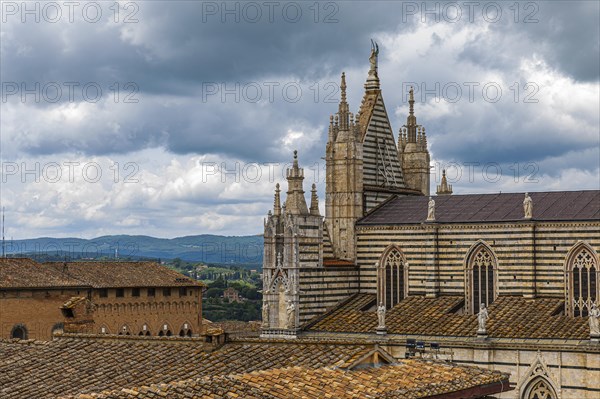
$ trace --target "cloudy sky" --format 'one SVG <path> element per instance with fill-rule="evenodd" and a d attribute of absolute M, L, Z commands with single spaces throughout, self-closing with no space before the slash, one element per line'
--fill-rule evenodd
<path fill-rule="evenodd" d="M 337 111 L 339 76 L 346 71 L 351 110 L 358 111 L 369 64 L 370 39 L 378 41 L 380 49 L 379 73 L 390 119 L 396 133 L 407 117 L 407 86 L 415 85 L 418 122 L 426 127 L 432 159 L 432 187 L 439 181 L 440 169 L 447 168 L 455 193 L 600 189 L 600 7 L 598 1 L 550 2 L 411 2 L 389 1 L 353 2 L 222 2 L 174 1 L 22 2 L 2 1 L 0 31 L 2 206 L 6 207 L 7 236 L 17 239 L 45 236 L 93 237 L 106 234 L 143 234 L 166 237 L 208 233 L 238 235 L 261 233 L 264 214 L 271 208 L 273 189 L 296 148 L 306 172 L 305 190 L 315 180 L 324 198 L 324 155 L 329 115 Z"/>

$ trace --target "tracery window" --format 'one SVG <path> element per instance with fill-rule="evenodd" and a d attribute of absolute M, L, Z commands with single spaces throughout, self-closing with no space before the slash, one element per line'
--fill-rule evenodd
<path fill-rule="evenodd" d="M 598 262 L 594 253 L 585 245 L 581 245 L 581 247 L 575 250 L 569 260 L 568 271 L 570 294 L 567 300 L 570 305 L 572 315 L 576 317 L 587 317 L 592 304 L 596 302 L 598 297 Z"/>
<path fill-rule="evenodd" d="M 541 378 L 535 378 L 528 386 L 522 399 L 555 399 L 557 398 L 553 388 L 551 386 L 545 379 Z"/>
<path fill-rule="evenodd" d="M 468 262 L 467 275 L 467 299 L 473 314 L 478 314 L 482 303 L 487 307 L 495 300 L 495 272 L 497 267 L 495 258 L 488 247 L 482 244 L 473 250 Z"/>
<path fill-rule="evenodd" d="M 405 296 L 405 283 L 406 261 L 401 251 L 396 248 L 391 248 L 384 257 L 378 268 L 378 286 L 379 302 L 383 302 L 387 309 L 391 308 L 401 301 Z"/>

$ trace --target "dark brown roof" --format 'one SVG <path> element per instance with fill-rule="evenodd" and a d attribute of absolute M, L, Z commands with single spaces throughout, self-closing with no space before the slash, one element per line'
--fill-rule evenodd
<path fill-rule="evenodd" d="M 500 296 L 490 306 L 487 327 L 488 336 L 494 338 L 551 339 L 571 339 L 584 340 L 589 339 L 588 321 L 584 318 L 574 318 L 561 315 L 560 311 L 564 308 L 564 301 L 556 298 L 544 298 L 528 299 L 521 297 L 508 297 Z M 395 334 L 416 335 L 476 337 L 478 324 L 475 315 L 456 314 L 455 310 L 461 308 L 464 301 L 463 297 L 451 296 L 444 296 L 436 298 L 429 298 L 418 296 L 410 296 L 388 311 L 386 317 L 386 325 L 388 333 Z M 378 323 L 375 308 L 376 296 L 371 294 L 356 294 L 326 314 L 307 324 L 307 329 L 312 331 L 341 332 L 374 333 Z"/>
<path fill-rule="evenodd" d="M 87 286 L 83 282 L 54 269 L 45 266 L 33 260 L 25 258 L 0 258 L 0 288 L 6 289 L 29 288 L 44 288 L 55 287 L 59 288 L 74 287 L 83 287 Z"/>
<path fill-rule="evenodd" d="M 436 222 L 444 223 L 508 222 L 524 220 L 523 202 L 525 193 L 498 193 L 496 194 L 479 194 L 434 196 Z M 600 190 L 581 191 L 539 192 L 530 193 L 533 204 L 533 221 L 571 221 L 600 220 Z M 426 222 L 429 197 L 420 196 L 403 196 L 394 198 L 357 222 L 357 224 L 366 226 L 373 225 L 413 224 Z"/>
<path fill-rule="evenodd" d="M 173 399 L 202 398 L 310 399 L 333 398 L 343 399 L 366 398 L 410 399 L 427 398 L 455 392 L 456 397 L 471 398 L 510 390 L 508 378 L 508 374 L 452 364 L 408 359 L 393 365 L 351 371 L 329 368 L 314 369 L 302 367 L 279 368 L 236 375 L 209 377 L 147 387 L 135 388 L 90 395 L 78 395 L 77 399 L 122 399 L 167 397 Z"/>
<path fill-rule="evenodd" d="M 135 262 L 113 261 L 87 261 L 83 262 L 68 262 L 66 269 L 63 262 L 49 262 L 44 264 L 47 268 L 65 272 L 69 276 L 95 288 L 134 287 L 168 287 L 201 285 L 203 284 L 155 262 Z"/>
<path fill-rule="evenodd" d="M 402 399 L 423 398 L 451 392 L 464 393 L 463 398 L 478 397 L 484 392 L 491 394 L 509 389 L 508 374 L 459 365 L 414 359 L 404 360 L 377 368 L 354 368 L 350 365 L 379 349 L 372 345 L 292 342 L 278 343 L 265 341 L 230 343 L 212 353 L 204 353 L 201 340 L 185 341 L 137 338 L 132 339 L 65 336 L 49 342 L 14 342 L 0 341 L 0 396 L 4 399 L 37 398 L 115 398 L 221 398 L 300 399 L 341 398 L 395 398 Z"/>
<path fill-rule="evenodd" d="M 41 398 L 53 398 L 64 396 L 164 383 L 211 376 L 248 373 L 260 370 L 291 367 L 321 368 L 345 363 L 359 354 L 368 352 L 370 348 L 366 345 L 230 343 L 212 353 L 205 353 L 201 340 L 177 341 L 137 338 L 130 339 L 118 338 L 74 338 L 64 337 L 47 342 L 9 342 L 0 340 L 0 396 L 4 399 Z"/>

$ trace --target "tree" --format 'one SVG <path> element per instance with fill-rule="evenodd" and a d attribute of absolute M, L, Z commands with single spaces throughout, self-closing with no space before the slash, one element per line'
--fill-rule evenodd
<path fill-rule="evenodd" d="M 205 294 L 206 298 L 218 298 L 222 296 L 223 294 L 223 289 L 221 288 L 213 287 L 215 288 L 210 288 L 206 290 Z"/>
<path fill-rule="evenodd" d="M 172 260 L 174 268 L 179 269 L 181 268 L 181 264 L 182 262 L 180 258 L 176 258 Z"/>

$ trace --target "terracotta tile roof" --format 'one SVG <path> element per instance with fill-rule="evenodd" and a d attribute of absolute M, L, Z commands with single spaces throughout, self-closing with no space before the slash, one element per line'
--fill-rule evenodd
<path fill-rule="evenodd" d="M 573 318 L 560 315 L 560 311 L 564 306 L 564 301 L 556 298 L 544 298 L 528 299 L 521 297 L 499 297 L 489 308 L 489 318 L 487 326 L 488 337 L 502 338 L 557 339 L 589 339 L 588 322 L 583 318 Z M 463 297 L 449 296 L 430 298 L 412 296 L 405 299 L 387 312 L 386 323 L 388 334 L 444 336 L 476 336 L 478 324 L 475 315 L 457 314 L 453 311 L 462 307 Z M 306 329 L 313 331 L 368 333 L 373 333 L 378 324 L 375 308 L 377 296 L 369 294 L 356 294 L 326 314 L 316 318 L 306 325 Z"/>
<path fill-rule="evenodd" d="M 97 261 L 85 261 L 83 262 L 68 262 L 65 270 L 64 262 L 52 262 L 44 263 L 45 267 L 64 272 L 71 277 L 92 286 L 94 288 L 137 287 L 168 287 L 201 285 L 203 284 L 183 275 L 173 270 L 154 262 Z"/>
<path fill-rule="evenodd" d="M 351 261 L 342 260 L 334 258 L 327 258 L 323 259 L 323 265 L 326 266 L 345 266 L 354 267 L 355 263 Z"/>
<path fill-rule="evenodd" d="M 33 288 L 62 287 L 84 287 L 88 285 L 70 276 L 64 274 L 57 270 L 49 268 L 31 259 L 23 258 L 0 258 L 0 289 Z"/>
<path fill-rule="evenodd" d="M 448 393 L 462 392 L 461 398 L 475 397 L 474 389 L 483 386 L 490 387 L 489 393 L 497 393 L 503 390 L 508 390 L 508 374 L 480 369 L 437 362 L 429 362 L 418 360 L 404 360 L 395 365 L 351 371 L 331 368 L 312 369 L 304 367 L 279 368 L 256 372 L 184 381 L 147 387 L 126 389 L 90 395 L 78 395 L 78 399 L 98 398 L 103 399 L 120 399 L 166 397 L 174 399 L 195 398 L 223 398 L 308 399 L 335 398 L 343 399 L 364 398 L 395 398 L 402 399 L 425 398 Z"/>
<path fill-rule="evenodd" d="M 121 338 L 63 338 L 47 342 L 14 342 L 0 341 L 0 395 L 3 399 L 48 398 L 109 390 L 119 390 L 125 387 L 144 386 L 219 375 L 240 374 L 266 369 L 291 367 L 320 368 L 340 364 L 360 353 L 368 351 L 370 347 L 363 345 L 266 343 L 230 343 L 210 354 L 203 352 L 202 340 L 176 341 L 171 342 L 167 339 Z"/>
<path fill-rule="evenodd" d="M 435 215 L 437 223 L 488 222 L 523 221 L 523 205 L 524 193 L 498 193 L 496 194 L 480 194 L 435 196 Z M 600 190 L 580 191 L 540 192 L 530 193 L 533 203 L 533 220 L 540 221 L 563 221 L 600 220 Z M 358 221 L 357 225 L 385 225 L 422 223 L 426 221 L 428 206 L 428 197 L 420 196 L 403 196 L 397 197 Z"/>

